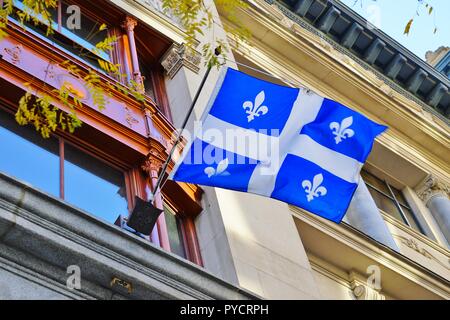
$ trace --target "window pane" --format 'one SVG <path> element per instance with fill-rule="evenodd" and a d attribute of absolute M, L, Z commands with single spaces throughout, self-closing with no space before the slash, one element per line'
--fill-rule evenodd
<path fill-rule="evenodd" d="M 74 28 L 66 22 L 74 22 L 72 11 L 66 12 L 69 6 L 63 2 L 62 7 L 62 22 L 61 29 L 58 28 L 58 11 L 54 9 L 51 12 L 53 22 L 52 26 L 55 32 L 51 37 L 47 37 L 47 27 L 44 23 L 36 25 L 31 21 L 25 21 L 24 24 L 28 28 L 28 31 L 34 32 L 43 37 L 48 39 L 51 43 L 77 56 L 95 68 L 101 71 L 97 60 L 99 55 L 104 60 L 110 61 L 109 53 L 98 52 L 94 54 L 96 44 L 104 40 L 107 36 L 107 30 L 99 31 L 100 23 L 97 23 L 81 13 L 80 22 L 80 29 Z M 22 0 L 16 1 L 15 4 L 16 8 L 23 10 L 24 8 Z M 16 12 L 10 15 L 18 24 L 20 20 Z"/>
<path fill-rule="evenodd" d="M 381 191 L 386 194 L 389 195 L 391 194 L 384 181 L 380 179 L 365 171 L 361 171 L 361 175 L 364 181 L 368 184 L 372 186 L 378 190 Z"/>
<path fill-rule="evenodd" d="M 408 220 L 410 227 L 421 233 L 423 233 L 421 229 L 417 223 L 415 219 L 414 213 L 409 209 L 406 208 L 402 206 L 402 210 Z"/>
<path fill-rule="evenodd" d="M 155 96 L 153 88 L 153 84 L 152 75 L 150 69 L 142 59 L 139 59 L 139 63 L 144 81 L 144 86 L 146 95 L 150 96 L 153 100 L 155 100 Z"/>
<path fill-rule="evenodd" d="M 396 205 L 394 201 L 388 197 L 387 197 L 373 189 L 372 187 L 368 186 L 368 188 L 377 206 L 377 207 L 398 220 L 404 222 L 404 221 L 401 215 L 398 210 Z"/>
<path fill-rule="evenodd" d="M 409 206 L 403 194 L 400 190 L 396 189 L 395 188 L 391 186 L 391 188 L 395 196 L 395 197 L 399 203 L 405 206 L 409 207 Z"/>
<path fill-rule="evenodd" d="M 179 220 L 171 210 L 166 207 L 164 209 L 165 218 L 171 250 L 171 252 L 185 258 L 186 257 L 180 228 L 180 224 Z"/>
<path fill-rule="evenodd" d="M 46 139 L 42 138 L 35 130 L 30 127 L 22 127 L 17 124 L 13 116 L 0 110 L 0 146 L 1 150 L 0 163 L 0 171 L 4 172 L 19 179 L 29 183 L 35 187 L 53 195 L 59 197 L 59 155 L 58 140 L 54 138 Z"/>
<path fill-rule="evenodd" d="M 62 33 L 67 37 L 77 43 L 82 47 L 91 51 L 94 50 L 96 44 L 106 39 L 108 35 L 107 30 L 99 31 L 101 24 L 87 16 L 80 10 L 80 20 L 75 19 L 78 12 L 72 9 L 68 11 L 70 5 L 62 1 Z M 109 53 L 107 52 L 101 57 L 109 61 Z M 74 24 L 80 22 L 79 26 Z"/>
<path fill-rule="evenodd" d="M 93 157 L 65 143 L 64 182 L 65 190 L 65 199 L 69 202 L 113 224 L 119 215 L 127 216 L 128 212 L 127 206 L 125 184 L 124 176 L 122 172 L 113 168 Z"/>

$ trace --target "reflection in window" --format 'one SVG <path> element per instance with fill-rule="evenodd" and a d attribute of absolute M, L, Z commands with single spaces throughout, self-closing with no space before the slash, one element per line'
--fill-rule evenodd
<path fill-rule="evenodd" d="M 119 215 L 126 216 L 128 212 L 124 173 L 87 154 L 56 138 L 44 139 L 36 131 L 29 127 L 21 127 L 15 121 L 13 116 L 0 110 L 0 171 L 24 181 L 41 190 L 58 197 L 62 197 L 69 202 L 105 220 L 113 223 Z M 64 161 L 64 176 L 60 178 L 60 164 Z M 60 144 L 64 149 L 64 160 L 60 156 Z"/>
<path fill-rule="evenodd" d="M 17 124 L 12 116 L 4 112 L 0 112 L 0 146 L 1 150 L 0 163 L 0 171 L 4 172 L 19 179 L 27 182 L 37 188 L 56 196 L 60 196 L 59 179 L 59 160 L 58 141 L 55 139 L 44 139 L 33 129 L 26 127 L 21 127 Z"/>
<path fill-rule="evenodd" d="M 176 254 L 186 259 L 186 253 L 185 251 L 183 238 L 181 228 L 181 222 L 174 212 L 164 205 L 164 211 L 168 234 L 171 252 Z"/>
<path fill-rule="evenodd" d="M 77 149 L 65 143 L 64 180 L 64 189 L 65 199 L 83 209 L 96 215 L 107 221 L 114 223 L 118 215 L 126 215 L 128 211 L 127 206 L 124 177 L 122 172 L 112 168 L 104 163 L 91 156 L 81 152 Z"/>
<path fill-rule="evenodd" d="M 416 217 L 408 204 L 401 191 L 393 187 L 386 182 L 363 170 L 361 174 L 378 208 L 400 221 L 414 229 L 424 234 L 422 227 L 419 224 Z"/>
<path fill-rule="evenodd" d="M 55 32 L 49 39 L 55 44 L 81 58 L 86 62 L 95 67 L 100 68 L 97 61 L 98 57 L 104 60 L 111 61 L 110 53 L 100 51 L 95 48 L 96 44 L 107 38 L 108 34 L 107 30 L 99 30 L 101 23 L 94 20 L 86 15 L 80 9 L 80 25 L 75 27 L 68 24 L 69 18 L 71 22 L 75 21 L 72 17 L 74 11 L 67 9 L 71 6 L 64 1 L 60 1 L 61 10 L 52 9 L 50 12 L 53 22 L 52 27 Z M 24 25 L 45 38 L 49 38 L 47 35 L 47 22 L 39 17 L 37 17 L 42 23 L 37 25 L 31 21 L 25 21 Z M 22 0 L 16 0 L 13 5 L 19 10 L 24 11 L 25 7 Z M 18 12 L 14 12 L 10 17 L 17 22 L 20 21 Z"/>

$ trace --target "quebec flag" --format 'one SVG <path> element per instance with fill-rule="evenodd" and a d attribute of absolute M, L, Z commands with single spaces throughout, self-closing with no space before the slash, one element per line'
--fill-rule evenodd
<path fill-rule="evenodd" d="M 360 171 L 372 148 L 375 138 L 388 128 L 378 124 L 360 114 L 336 102 L 322 97 L 308 90 L 281 86 L 255 78 L 228 67 L 221 75 L 213 95 L 201 121 L 201 127 L 197 128 L 195 136 L 186 148 L 171 175 L 172 180 L 253 193 L 277 199 L 301 208 L 337 223 L 342 221 L 359 182 Z"/>

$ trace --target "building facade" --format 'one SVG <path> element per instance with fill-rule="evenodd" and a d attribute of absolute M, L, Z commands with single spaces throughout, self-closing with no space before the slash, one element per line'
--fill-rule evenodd
<path fill-rule="evenodd" d="M 0 43 L 0 138 L 2 150 L 0 160 L 0 299 L 341 299 L 450 299 L 450 181 L 449 78 L 419 59 L 338 2 L 314 0 L 282 1 L 256 0 L 237 12 L 237 17 L 253 34 L 247 42 L 238 42 L 226 33 L 224 28 L 233 24 L 222 11 L 215 11 L 214 36 L 226 38 L 232 51 L 226 64 L 258 77 L 288 85 L 305 86 L 325 96 L 338 101 L 389 127 L 389 131 L 377 139 L 344 222 L 339 225 L 326 221 L 300 209 L 271 199 L 220 189 L 168 182 L 155 202 L 163 210 L 150 237 L 141 236 L 122 226 L 119 217 L 127 217 L 137 198 L 149 199 L 173 142 L 173 132 L 182 122 L 206 70 L 200 53 L 186 50 L 183 45 L 184 34 L 175 18 L 164 12 L 158 0 L 108 0 L 94 1 L 60 1 L 60 10 L 55 12 L 56 34 L 48 39 L 40 28 L 33 25 L 20 26 L 13 13 L 8 22 L 10 35 Z M 58 132 L 45 140 L 31 128 L 19 126 L 14 119 L 18 100 L 25 90 L 25 82 L 30 84 L 36 96 L 65 84 L 84 105 L 77 111 L 84 125 L 73 134 Z M 97 110 L 83 80 L 72 75 L 61 65 L 67 59 L 84 71 L 96 69 L 109 96 L 105 110 Z M 118 39 L 108 56 L 82 55 L 80 49 L 91 52 L 97 40 L 89 31 L 104 23 L 108 26 L 106 33 Z M 200 118 L 221 70 L 213 69 L 201 94 L 193 118 Z M 144 87 L 145 103 L 132 98 L 107 84 L 127 84 L 131 79 Z M 65 27 L 67 7 L 77 4 L 82 14 L 81 30 L 70 30 Z M 95 66 L 99 58 L 120 65 L 123 77 L 113 77 Z M 198 40 L 200 46 L 211 39 L 211 33 Z M 16 10 L 21 10 L 20 1 L 16 1 Z"/>
<path fill-rule="evenodd" d="M 446 47 L 442 46 L 435 51 L 431 51 L 427 52 L 426 57 L 428 63 L 432 65 L 436 69 L 445 75 L 449 78 L 450 78 L 450 47 Z"/>

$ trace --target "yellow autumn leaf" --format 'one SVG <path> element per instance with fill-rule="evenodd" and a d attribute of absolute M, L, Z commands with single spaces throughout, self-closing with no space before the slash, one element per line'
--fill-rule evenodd
<path fill-rule="evenodd" d="M 104 23 L 99 27 L 99 31 L 102 31 L 106 29 L 107 27 L 108 26 Z"/>
<path fill-rule="evenodd" d="M 412 24 L 414 20 L 415 19 L 410 19 L 405 27 L 404 34 L 405 34 L 409 35 Z"/>

